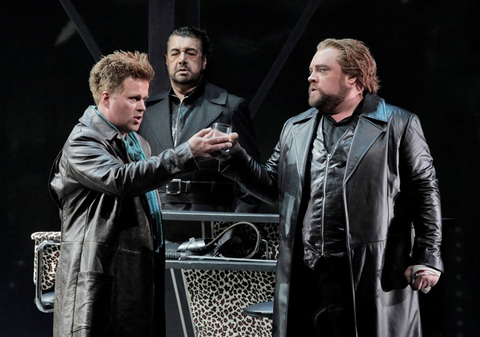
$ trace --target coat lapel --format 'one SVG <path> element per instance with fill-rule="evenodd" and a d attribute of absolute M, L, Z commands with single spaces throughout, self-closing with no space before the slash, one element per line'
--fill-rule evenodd
<path fill-rule="evenodd" d="M 164 149 L 173 148 L 173 141 L 171 135 L 171 122 L 169 112 L 169 101 L 166 95 L 159 102 L 152 106 L 147 110 L 146 114 L 150 114 L 147 118 L 152 130 L 156 130 L 152 134 L 155 138 L 155 140 L 158 146 L 154 146 L 159 148 L 163 151 Z"/>
<path fill-rule="evenodd" d="M 312 113 L 306 118 L 296 124 L 295 128 L 292 129 L 293 146 L 294 146 L 297 165 L 296 166 L 298 171 L 297 173 L 301 180 L 300 186 L 303 186 L 307 161 L 311 150 L 311 146 L 314 136 L 316 136 L 316 131 L 318 127 L 318 123 L 320 118 L 320 115 L 316 109 L 312 109 Z"/>
<path fill-rule="evenodd" d="M 184 142 L 191 138 L 198 131 L 211 125 L 213 121 L 221 115 L 223 110 L 221 106 L 216 105 L 212 104 L 205 99 L 195 110 L 190 116 L 187 121 L 183 129 L 180 139 L 180 143 Z"/>
<path fill-rule="evenodd" d="M 205 83 L 205 92 L 202 98 L 196 104 L 195 111 L 189 118 L 183 129 L 180 142 L 186 141 L 190 138 L 197 132 L 202 129 L 210 126 L 218 117 L 222 115 L 224 107 L 226 106 L 227 100 L 227 92 L 209 83 Z"/>
<path fill-rule="evenodd" d="M 353 139 L 346 166 L 345 178 L 344 183 L 348 181 L 363 158 L 375 142 L 387 129 L 387 117 L 385 114 L 384 101 L 375 95 L 368 95 L 365 100 L 361 115 L 355 130 Z"/>

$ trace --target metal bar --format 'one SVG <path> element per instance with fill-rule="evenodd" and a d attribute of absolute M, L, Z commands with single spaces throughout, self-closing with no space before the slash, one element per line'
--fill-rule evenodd
<path fill-rule="evenodd" d="M 35 291 L 35 303 L 39 311 L 46 313 L 50 313 L 54 310 L 53 306 L 53 302 L 49 303 L 45 303 L 44 298 L 44 293 L 42 287 L 43 263 L 43 252 L 46 246 L 59 246 L 60 242 L 57 241 L 47 240 L 41 243 L 37 248 L 36 255 L 37 265 L 37 269 L 35 275 L 35 280 L 36 284 Z M 50 298 L 47 300 L 50 302 Z"/>
<path fill-rule="evenodd" d="M 243 259 L 235 258 L 205 257 L 207 256 L 189 256 L 188 258 L 181 260 L 173 260 L 167 259 L 165 267 L 167 269 L 190 269 L 213 270 L 226 270 L 247 271 L 276 272 L 276 260 Z"/>
<path fill-rule="evenodd" d="M 194 26 L 200 29 L 200 0 L 175 0 L 175 27 L 188 26 Z"/>
<path fill-rule="evenodd" d="M 182 328 L 183 333 L 185 337 L 188 337 L 188 333 L 186 328 L 185 317 L 184 319 L 183 309 L 181 301 L 180 294 L 177 284 L 177 282 L 174 269 L 171 269 L 170 272 L 174 289 L 175 297 L 177 302 L 178 310 Z"/>
<path fill-rule="evenodd" d="M 244 221 L 260 223 L 279 223 L 279 215 L 272 213 L 245 213 L 223 212 L 213 212 L 191 211 L 166 211 L 162 211 L 162 219 L 167 220 L 201 221 L 226 221 L 230 222 L 237 221 Z"/>
<path fill-rule="evenodd" d="M 165 46 L 170 32 L 174 29 L 175 21 L 175 0 L 164 0 L 160 1 L 156 0 L 149 0 L 149 11 L 148 50 L 149 60 L 155 71 L 154 77 L 150 84 L 150 96 L 160 91 L 168 89 L 170 84 L 166 69 L 164 56 L 165 54 Z"/>
<path fill-rule="evenodd" d="M 100 60 L 102 53 L 100 49 L 93 38 L 88 29 L 85 25 L 82 19 L 76 10 L 74 6 L 70 0 L 60 0 L 60 2 L 64 8 L 64 9 L 74 24 L 79 34 L 93 57 L 95 61 Z"/>
<path fill-rule="evenodd" d="M 260 106 L 263 102 L 268 92 L 271 88 L 278 75 L 299 39 L 321 1 L 322 0 L 310 0 L 297 23 L 283 47 L 256 94 L 250 104 L 250 110 L 251 118 L 254 118 Z"/>
<path fill-rule="evenodd" d="M 164 57 L 166 44 L 170 33 L 178 26 L 189 25 L 200 26 L 200 0 L 193 1 L 191 0 L 186 1 L 172 0 L 149 0 L 149 37 L 148 50 L 149 60 L 155 71 L 155 75 L 150 84 L 150 94 L 151 96 L 159 92 L 170 88 L 170 83 L 167 71 L 165 65 L 165 61 Z"/>

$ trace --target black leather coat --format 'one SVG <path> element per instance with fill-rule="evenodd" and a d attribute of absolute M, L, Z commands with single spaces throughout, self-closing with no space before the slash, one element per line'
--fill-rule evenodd
<path fill-rule="evenodd" d="M 444 271 L 440 253 L 441 235 L 441 213 L 439 189 L 432 158 L 417 116 L 397 107 L 386 104 L 384 100 L 375 95 L 366 95 L 353 139 L 343 181 L 343 204 L 346 214 L 346 238 L 356 316 L 369 321 L 357 326 L 357 337 L 421 337 L 420 319 L 418 313 L 418 295 L 408 286 L 403 274 L 408 265 L 423 264 Z M 298 253 L 294 245 L 301 245 L 300 236 L 296 234 L 301 228 L 304 207 L 303 194 L 307 162 L 318 123 L 319 113 L 316 109 L 311 109 L 288 120 L 285 124 L 273 153 L 265 165 L 260 165 L 250 158 L 241 150 L 225 163 L 224 174 L 238 182 L 253 194 L 267 202 L 279 201 L 280 213 L 280 237 L 276 279 L 273 333 L 275 337 L 294 337 L 287 334 L 287 326 L 289 313 L 298 312 L 290 306 L 289 296 L 292 278 L 292 261 L 303 261 L 294 255 Z M 411 239 L 413 224 L 415 239 Z"/>
<path fill-rule="evenodd" d="M 92 108 L 88 108 L 71 133 L 53 166 L 50 180 L 51 194 L 60 210 L 62 240 L 55 289 L 54 336 L 62 337 L 71 336 L 109 336 L 113 337 L 151 336 L 154 319 L 153 311 L 154 285 L 154 258 L 151 222 L 145 193 L 156 188 L 182 170 L 198 170 L 189 147 L 186 143 L 145 161 L 133 162 L 129 159 L 121 135 L 96 114 Z M 148 157 L 150 151 L 147 143 L 140 138 L 143 147 Z"/>
<path fill-rule="evenodd" d="M 214 122 L 226 123 L 232 126 L 233 131 L 242 135 L 241 144 L 248 154 L 259 161 L 260 155 L 257 146 L 255 134 L 247 102 L 243 98 L 230 94 L 224 89 L 207 82 L 200 90 L 204 90 L 203 95 L 198 100 L 194 109 L 183 128 L 179 142 L 185 142 L 197 132 L 204 128 L 210 127 Z M 169 91 L 165 91 L 149 98 L 148 105 L 139 133 L 147 140 L 151 147 L 153 156 L 174 147 L 171 132 L 170 104 L 168 96 Z M 248 195 L 239 189 L 237 185 L 233 184 L 232 192 L 221 201 L 216 199 L 223 199 L 215 196 L 216 204 L 211 208 L 204 209 L 202 204 L 193 204 L 191 210 L 200 211 L 230 211 L 250 213 L 256 211 L 260 204 L 259 200 Z M 182 174 L 181 179 L 189 181 L 199 181 L 232 182 L 218 173 L 218 160 L 204 160 L 199 163 L 201 170 L 191 173 Z M 174 204 L 166 204 L 162 209 L 176 209 Z M 214 196 L 207 196 L 203 199 L 211 198 Z"/>

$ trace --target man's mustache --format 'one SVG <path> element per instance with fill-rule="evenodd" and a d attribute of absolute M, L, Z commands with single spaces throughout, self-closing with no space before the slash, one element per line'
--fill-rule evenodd
<path fill-rule="evenodd" d="M 187 66 L 180 66 L 176 68 L 175 71 L 175 72 L 184 71 L 191 71 L 189 67 Z"/>

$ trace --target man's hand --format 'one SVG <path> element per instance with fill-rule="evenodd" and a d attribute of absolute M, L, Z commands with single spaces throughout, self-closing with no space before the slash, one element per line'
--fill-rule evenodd
<path fill-rule="evenodd" d="M 232 143 L 230 141 L 229 136 L 211 137 L 211 128 L 206 128 L 208 129 L 203 129 L 197 133 L 188 140 L 188 143 L 195 158 L 214 158 L 219 154 L 221 150 L 228 150 L 232 147 Z"/>
<path fill-rule="evenodd" d="M 237 147 L 239 137 L 238 133 L 234 132 L 232 132 L 229 136 L 232 146 L 230 150 L 230 154 L 233 154 L 237 151 L 238 147 L 238 145 Z"/>
<path fill-rule="evenodd" d="M 414 266 L 409 266 L 404 274 L 408 282 L 414 290 L 420 290 L 425 293 L 428 293 L 432 287 L 436 285 L 440 277 L 440 272 L 432 268 L 420 265 Z"/>

